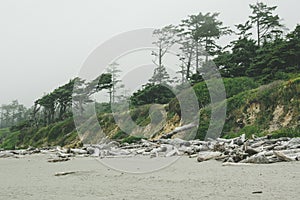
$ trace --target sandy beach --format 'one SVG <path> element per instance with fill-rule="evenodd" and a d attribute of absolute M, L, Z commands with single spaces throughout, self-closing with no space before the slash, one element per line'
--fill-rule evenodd
<path fill-rule="evenodd" d="M 181 157 L 171 165 L 163 169 L 151 173 L 133 174 L 114 170 L 102 164 L 97 160 L 93 158 L 74 158 L 67 162 L 53 163 L 47 162 L 48 155 L 32 155 L 19 158 L 6 158 L 0 159 L 0 178 L 1 182 L 0 187 L 0 199 L 8 199 L 49 200 L 53 199 L 57 200 L 68 199 L 107 199 L 111 200 L 120 199 L 128 200 L 135 199 L 233 199 L 299 199 L 300 171 L 300 162 L 279 163 L 264 165 L 238 166 L 222 166 L 221 162 L 214 161 L 210 161 L 199 163 L 194 159 L 186 157 Z M 114 158 L 109 162 L 121 162 L 126 163 L 126 159 L 118 158 Z M 63 176 L 54 176 L 59 172 L 75 172 L 75 173 Z"/>

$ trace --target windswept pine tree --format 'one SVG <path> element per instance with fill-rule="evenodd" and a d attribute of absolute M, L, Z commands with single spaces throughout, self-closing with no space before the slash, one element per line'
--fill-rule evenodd
<path fill-rule="evenodd" d="M 165 84 L 171 81 L 168 73 L 166 69 L 165 64 L 163 64 L 163 59 L 165 55 L 168 51 L 175 43 L 177 40 L 176 35 L 177 31 L 175 26 L 171 25 L 164 27 L 161 29 L 157 29 L 153 31 L 153 38 L 154 36 L 155 40 L 153 43 L 157 49 L 157 51 L 152 51 L 152 55 L 156 58 L 152 61 L 154 63 L 156 67 L 154 70 L 153 75 L 149 81 L 154 84 L 160 84 L 165 83 Z"/>

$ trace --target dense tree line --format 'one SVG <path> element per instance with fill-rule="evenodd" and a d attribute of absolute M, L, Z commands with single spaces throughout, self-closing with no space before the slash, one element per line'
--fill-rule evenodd
<path fill-rule="evenodd" d="M 224 35 L 228 34 L 232 32 L 228 27 L 223 26 L 223 23 L 217 19 L 219 14 L 220 13 L 209 13 L 203 14 L 201 12 L 195 15 L 191 15 L 186 19 L 182 20 L 178 25 L 169 25 L 160 29 L 154 30 L 153 35 L 156 40 L 152 43 L 157 47 L 157 51 L 153 51 L 151 54 L 155 56 L 154 63 L 157 67 L 155 69 L 152 78 L 148 81 L 152 84 L 171 83 L 175 80 L 170 80 L 163 58 L 170 47 L 176 43 L 180 45 L 181 52 L 178 56 L 181 63 L 179 74 L 180 73 L 182 77 L 181 82 L 183 83 L 191 80 L 198 76 L 194 74 L 199 74 L 201 75 L 203 67 L 209 61 L 209 57 L 216 55 L 220 52 L 221 48 L 217 43 L 217 39 Z"/>
<path fill-rule="evenodd" d="M 35 101 L 32 113 L 32 121 L 35 126 L 44 125 L 50 124 L 56 121 L 60 121 L 72 116 L 72 107 L 80 113 L 82 114 L 84 110 L 84 105 L 92 101 L 91 96 L 96 93 L 104 89 L 110 89 L 112 86 L 112 75 L 107 73 L 108 74 L 102 74 L 94 80 L 88 82 L 78 77 L 71 80 L 66 84 L 56 89 L 50 93 L 45 95 L 41 98 Z"/>
<path fill-rule="evenodd" d="M 270 7 L 262 3 L 258 3 L 250 6 L 252 10 L 252 14 L 249 19 L 245 24 L 236 25 L 238 30 L 237 35 L 239 36 L 237 40 L 231 42 L 229 46 L 231 50 L 224 51 L 214 59 L 215 63 L 221 68 L 222 75 L 226 77 L 233 77 L 246 76 L 258 78 L 260 80 L 264 83 L 269 82 L 275 79 L 280 79 L 286 73 L 300 72 L 300 64 L 299 60 L 300 52 L 300 27 L 298 24 L 295 29 L 286 35 L 283 34 L 285 29 L 283 25 L 280 22 L 279 16 L 272 13 L 278 7 L 274 6 Z"/>
<path fill-rule="evenodd" d="M 173 82 L 170 78 L 166 70 L 166 66 L 163 59 L 169 48 L 176 43 L 180 45 L 181 52 L 178 56 L 181 63 L 179 71 L 181 75 L 181 83 L 189 82 L 193 85 L 199 82 L 203 81 L 203 75 L 209 71 L 211 64 L 215 64 L 220 71 L 223 77 L 241 77 L 245 76 L 252 77 L 262 83 L 267 83 L 277 79 L 285 79 L 289 77 L 288 73 L 300 73 L 300 25 L 297 25 L 295 29 L 287 34 L 283 34 L 287 30 L 283 25 L 279 16 L 273 13 L 277 10 L 277 6 L 269 6 L 260 2 L 249 6 L 252 12 L 247 21 L 243 24 L 235 24 L 236 30 L 231 30 L 218 20 L 218 13 L 199 13 L 195 15 L 191 15 L 186 19 L 182 20 L 178 25 L 170 25 L 154 31 L 153 35 L 156 40 L 154 44 L 158 49 L 151 54 L 156 58 L 153 61 L 156 66 L 152 77 L 149 81 L 148 85 L 134 94 L 131 98 L 133 104 L 139 105 L 144 102 L 145 96 L 155 96 L 151 91 L 157 91 L 154 87 L 158 84 L 169 84 Z M 223 48 L 216 43 L 221 36 L 234 33 L 238 38 Z M 152 103 L 160 103 L 161 99 L 169 99 L 169 91 L 165 96 L 162 92 L 160 98 L 155 98 Z"/>
<path fill-rule="evenodd" d="M 0 108 L 0 128 L 10 127 L 20 123 L 24 121 L 29 117 L 30 111 L 24 105 L 20 104 L 19 103 L 16 99 L 9 104 L 3 104 Z"/>

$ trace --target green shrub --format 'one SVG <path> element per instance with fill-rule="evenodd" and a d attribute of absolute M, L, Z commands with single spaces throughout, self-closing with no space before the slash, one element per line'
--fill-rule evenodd
<path fill-rule="evenodd" d="M 287 137 L 293 138 L 294 137 L 300 137 L 300 126 L 293 128 L 289 127 L 287 128 L 283 128 L 279 130 L 272 132 L 272 136 L 270 137 L 274 138 Z"/>
<path fill-rule="evenodd" d="M 111 138 L 113 139 L 117 139 L 115 140 L 122 139 L 123 139 L 129 135 L 121 130 L 118 130 L 116 134 Z"/>
<path fill-rule="evenodd" d="M 15 149 L 16 146 L 18 146 L 19 142 L 18 138 L 20 134 L 20 131 L 15 131 L 17 132 L 10 132 L 7 136 L 3 142 L 0 146 L 0 147 L 5 149 L 7 150 L 11 150 Z"/>
<path fill-rule="evenodd" d="M 160 84 L 155 85 L 153 84 L 147 84 L 143 89 L 139 90 L 133 94 L 130 98 L 131 102 L 131 105 L 134 106 L 149 104 L 155 104 L 153 103 L 160 104 L 165 104 L 171 101 L 175 96 L 175 95 L 169 88 L 169 86 L 165 86 Z"/>
<path fill-rule="evenodd" d="M 231 132 L 225 135 L 224 134 L 224 138 L 230 139 L 228 138 L 234 138 L 239 136 L 243 134 L 245 134 L 246 138 L 251 138 L 252 136 L 253 135 L 260 136 L 262 131 L 260 128 L 254 125 L 248 125 L 244 127 L 239 131 L 237 132 Z"/>
<path fill-rule="evenodd" d="M 123 139 L 122 139 L 121 143 L 130 143 L 128 144 L 133 143 L 135 143 L 141 140 L 142 139 L 147 139 L 143 137 L 138 136 L 140 137 L 134 136 L 129 136 L 127 137 Z"/>
<path fill-rule="evenodd" d="M 225 78 L 224 80 L 224 84 L 226 92 L 226 97 L 229 98 L 242 92 L 253 89 L 259 87 L 259 84 L 252 79 L 247 77 L 238 77 L 236 78 Z"/>
<path fill-rule="evenodd" d="M 72 118 L 70 118 L 66 120 L 61 122 L 56 123 L 50 130 L 48 134 L 48 140 L 51 141 L 59 140 L 61 138 L 65 135 L 73 131 L 75 128 L 74 122 Z"/>

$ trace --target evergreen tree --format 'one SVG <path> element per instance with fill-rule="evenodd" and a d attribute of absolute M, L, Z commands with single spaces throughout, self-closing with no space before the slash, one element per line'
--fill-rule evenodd
<path fill-rule="evenodd" d="M 280 19 L 278 15 L 272 13 L 276 10 L 277 6 L 268 6 L 265 4 L 261 2 L 257 2 L 256 4 L 249 5 L 252 10 L 252 14 L 253 15 L 249 16 L 251 25 L 252 26 L 256 28 L 257 38 L 257 43 L 260 48 L 262 42 L 264 42 L 281 34 L 282 34 L 282 30 L 283 26 L 280 22 Z"/>
<path fill-rule="evenodd" d="M 183 20 L 179 26 L 182 29 L 178 30 L 180 35 L 186 35 L 186 38 L 193 40 L 188 44 L 192 44 L 194 47 L 193 49 L 195 53 L 195 59 L 196 71 L 198 71 L 200 64 L 200 55 L 205 55 L 205 61 L 209 61 L 208 60 L 209 55 L 213 55 L 220 51 L 220 46 L 216 45 L 216 40 L 220 38 L 222 35 L 227 34 L 231 32 L 228 27 L 222 27 L 223 23 L 217 19 L 219 13 L 208 13 L 204 14 L 200 13 L 196 15 L 192 15 L 187 19 Z"/>
<path fill-rule="evenodd" d="M 110 64 L 107 69 L 107 73 L 111 75 L 111 87 L 109 87 L 109 100 L 110 104 L 113 103 L 115 103 L 117 93 L 117 89 L 119 89 L 119 85 L 121 82 L 121 80 L 119 78 L 120 75 L 118 74 L 122 71 L 119 69 L 118 68 L 119 64 L 115 62 L 111 64 Z"/>
<path fill-rule="evenodd" d="M 152 51 L 152 55 L 156 56 L 153 62 L 156 66 L 152 77 L 149 81 L 154 84 L 160 84 L 170 82 L 170 78 L 163 63 L 163 58 L 169 49 L 176 41 L 176 35 L 177 31 L 175 27 L 172 25 L 168 25 L 168 26 L 161 28 L 163 29 L 158 29 L 154 30 L 153 35 L 154 36 L 156 40 L 152 43 L 157 47 L 157 51 Z"/>

